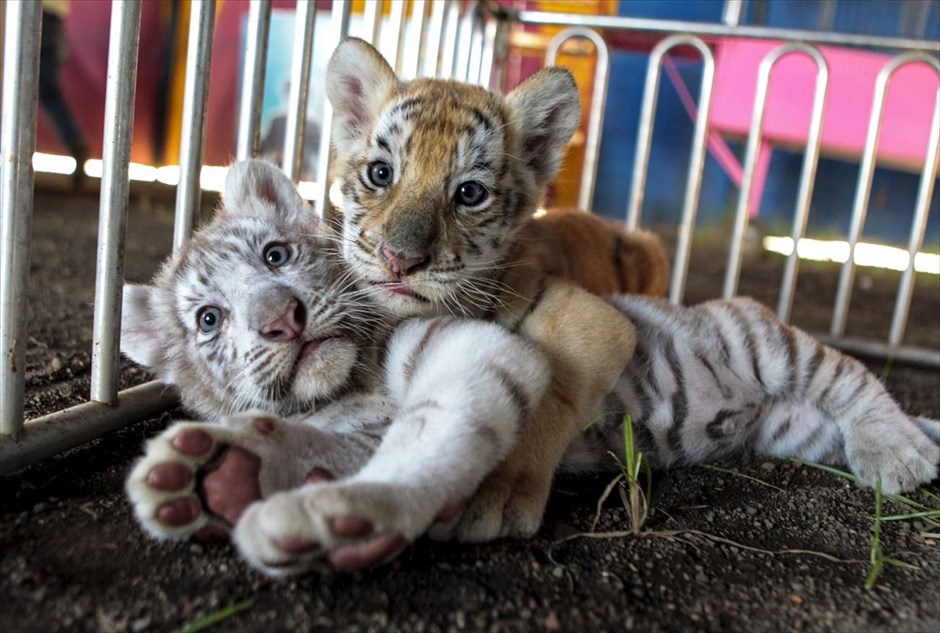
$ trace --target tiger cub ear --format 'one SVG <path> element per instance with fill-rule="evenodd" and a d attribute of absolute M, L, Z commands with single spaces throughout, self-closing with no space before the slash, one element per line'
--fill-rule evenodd
<path fill-rule="evenodd" d="M 154 286 L 126 284 L 123 290 L 120 351 L 137 364 L 152 369 L 159 379 L 168 384 L 173 384 L 173 378 L 168 367 L 167 356 L 172 344 L 167 328 L 160 327 L 154 306 L 156 290 Z"/>
<path fill-rule="evenodd" d="M 226 176 L 223 199 L 222 213 L 231 217 L 254 217 L 292 222 L 302 221 L 306 214 L 306 204 L 289 178 L 277 167 L 261 160 L 246 160 L 235 163 L 230 167 Z"/>
<path fill-rule="evenodd" d="M 537 186 L 541 188 L 557 174 L 566 144 L 580 123 L 581 111 L 577 86 L 570 72 L 558 67 L 548 67 L 531 76 L 507 95 L 506 100 L 511 109 L 513 118 L 520 141 L 523 157 L 534 174 Z"/>
<path fill-rule="evenodd" d="M 381 107 L 398 83 L 395 72 L 377 50 L 365 41 L 357 38 L 348 38 L 337 46 L 327 66 L 326 85 L 327 94 L 334 111 L 332 139 L 337 153 L 341 156 L 347 155 L 357 143 L 368 134 Z"/>

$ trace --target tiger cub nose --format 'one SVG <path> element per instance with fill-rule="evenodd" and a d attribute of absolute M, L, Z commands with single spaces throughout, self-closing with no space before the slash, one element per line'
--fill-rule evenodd
<path fill-rule="evenodd" d="M 392 272 L 396 274 L 405 274 L 421 265 L 427 261 L 427 256 L 422 256 L 411 258 L 405 258 L 396 254 L 387 247 L 383 247 L 381 253 L 386 267 Z"/>
<path fill-rule="evenodd" d="M 266 340 L 274 342 L 287 342 L 295 340 L 302 334 L 305 324 L 305 310 L 301 304 L 296 300 L 291 300 L 287 305 L 283 314 L 262 327 L 260 331 L 261 336 Z"/>

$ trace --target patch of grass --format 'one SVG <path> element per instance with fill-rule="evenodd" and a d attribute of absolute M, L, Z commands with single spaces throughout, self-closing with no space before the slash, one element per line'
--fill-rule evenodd
<path fill-rule="evenodd" d="M 625 414 L 622 421 L 624 448 L 624 462 L 616 453 L 609 451 L 621 472 L 608 484 L 597 502 L 595 516 L 592 522 L 591 531 L 595 528 L 599 520 L 603 505 L 615 488 L 619 490 L 624 507 L 629 516 L 631 533 L 637 535 L 641 533 L 647 519 L 649 507 L 648 503 L 651 493 L 652 475 L 648 460 L 636 447 L 633 433 L 632 418 L 629 414 Z M 611 413 L 605 413 L 593 419 L 583 429 L 587 429 Z M 641 471 L 645 471 L 646 483 L 645 489 L 640 480 Z"/>
<path fill-rule="evenodd" d="M 224 620 L 250 608 L 254 604 L 254 599 L 248 599 L 222 609 L 206 616 L 178 630 L 176 633 L 197 633 L 205 630 Z"/>
<path fill-rule="evenodd" d="M 883 523 L 889 521 L 908 520 L 918 518 L 933 526 L 940 526 L 940 510 L 931 508 L 905 496 L 896 494 L 888 495 L 882 495 L 880 481 L 875 488 L 875 514 L 871 518 L 874 522 L 872 539 L 870 546 L 870 569 L 864 585 L 866 589 L 872 589 L 886 564 L 906 569 L 918 570 L 920 567 L 896 558 L 885 557 L 881 540 Z M 839 469 L 794 458 L 789 460 L 813 468 L 856 482 L 856 477 L 850 473 Z M 884 516 L 883 511 L 883 497 L 901 505 L 917 510 L 916 512 Z M 924 490 L 919 491 L 929 498 L 938 499 L 936 495 Z M 933 537 L 932 533 L 922 532 L 921 536 L 927 538 Z"/>

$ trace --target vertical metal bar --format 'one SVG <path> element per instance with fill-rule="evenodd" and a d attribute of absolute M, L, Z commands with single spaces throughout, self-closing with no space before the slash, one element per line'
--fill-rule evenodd
<path fill-rule="evenodd" d="M 473 39 L 475 26 L 478 14 L 474 6 L 466 11 L 460 20 L 458 29 L 457 44 L 451 78 L 460 81 L 469 81 L 468 77 L 469 73 Z"/>
<path fill-rule="evenodd" d="M 812 56 L 811 49 L 807 45 L 800 43 L 790 43 L 779 46 L 766 56 L 759 66 L 759 75 L 747 145 L 740 193 L 737 205 L 731 245 L 723 287 L 723 298 L 730 298 L 736 293 L 741 267 L 743 246 L 748 224 L 748 209 L 754 182 L 755 173 L 762 143 L 761 134 L 763 119 L 766 111 L 770 77 L 773 68 L 782 57 L 793 52 L 802 52 Z"/>
<path fill-rule="evenodd" d="M 854 281 L 854 261 L 856 245 L 861 235 L 866 218 L 874 171 L 877 158 L 876 154 L 884 108 L 888 81 L 896 70 L 904 64 L 916 62 L 922 62 L 937 68 L 937 59 L 923 53 L 906 53 L 895 57 L 880 71 L 876 79 L 871 112 L 853 205 L 849 237 L 849 250 L 848 257 L 841 270 L 830 330 L 830 336 L 840 337 L 844 334 Z"/>
<path fill-rule="evenodd" d="M 480 5 L 475 5 L 469 12 L 471 16 L 470 27 L 470 43 L 466 74 L 457 78 L 468 83 L 479 83 L 481 66 L 483 57 L 484 22 Z"/>
<path fill-rule="evenodd" d="M 829 74 L 827 63 L 816 47 L 806 46 L 801 50 L 813 59 L 817 67 L 817 76 L 809 131 L 799 185 L 793 224 L 792 239 L 794 247 L 786 262 L 778 302 L 777 314 L 782 321 L 788 322 L 791 314 L 799 262 L 797 246 L 805 234 L 814 185 L 820 148 L 823 114 L 827 99 Z"/>
<path fill-rule="evenodd" d="M 447 3 L 443 0 L 432 0 L 431 14 L 430 18 L 426 48 L 423 59 L 423 76 L 437 76 L 438 65 L 441 49 L 441 41 L 444 33 L 445 23 L 445 17 L 447 10 Z"/>
<path fill-rule="evenodd" d="M 459 4 L 454 0 L 446 0 L 445 25 L 445 35 L 443 38 L 443 50 L 439 66 L 434 75 L 445 79 L 454 77 L 455 70 L 458 42 L 460 34 L 460 25 Z"/>
<path fill-rule="evenodd" d="M 260 124 L 268 45 L 268 41 L 271 12 L 271 0 L 258 0 L 249 4 L 247 24 L 247 37 L 245 53 L 245 66 L 242 78 L 241 92 L 239 100 L 239 115 L 236 154 L 237 160 L 244 160 L 253 156 L 257 153 L 260 131 Z"/>
<path fill-rule="evenodd" d="M 938 90 L 935 102 L 928 147 L 922 172 L 908 247 L 909 258 L 907 267 L 902 274 L 889 334 L 889 346 L 896 347 L 900 345 L 904 336 L 914 287 L 915 257 L 922 245 L 927 223 L 931 198 L 938 173 L 938 151 L 940 151 L 940 90 Z"/>
<path fill-rule="evenodd" d="M 33 180 L 32 157 L 35 147 L 40 42 L 41 6 L 40 2 L 7 2 L 4 29 L 3 77 L 4 83 L 0 132 L 0 151 L 3 167 L 0 171 L 0 282 L 0 435 L 16 435 L 23 427 L 28 273 L 33 197 Z"/>
<path fill-rule="evenodd" d="M 401 51 L 405 28 L 407 1 L 405 0 L 392 1 L 388 27 L 390 35 L 389 39 L 394 47 L 387 55 L 388 60 L 397 73 L 401 66 Z"/>
<path fill-rule="evenodd" d="M 707 136 L 715 69 L 713 54 L 707 45 L 697 37 L 678 36 L 659 43 L 663 48 L 656 66 L 661 66 L 662 58 L 667 50 L 677 46 L 685 45 L 695 48 L 702 57 L 703 70 L 689 166 L 686 182 L 685 195 L 670 288 L 669 301 L 674 304 L 679 304 L 683 301 L 691 250 L 692 236 L 696 220 L 707 144 Z"/>
<path fill-rule="evenodd" d="M 722 22 L 728 26 L 739 26 L 743 12 L 744 0 L 725 0 L 722 15 Z"/>
<path fill-rule="evenodd" d="M 575 38 L 582 38 L 591 41 L 595 48 L 597 57 L 592 98 L 587 130 L 584 161 L 578 200 L 579 210 L 590 211 L 592 207 L 596 179 L 597 169 L 610 69 L 609 52 L 605 41 L 595 30 L 586 28 L 574 27 L 563 31 L 555 36 L 549 45 L 546 54 L 546 65 L 554 64 L 561 46 L 565 41 Z"/>
<path fill-rule="evenodd" d="M 641 113 L 638 127 L 630 196 L 627 210 L 626 225 L 629 231 L 636 230 L 639 224 L 640 216 L 645 190 L 645 185 L 650 154 L 653 128 L 653 121 L 658 99 L 660 71 L 662 56 L 666 53 L 664 48 L 657 59 L 651 55 L 643 91 L 643 100 L 641 106 Z"/>
<path fill-rule="evenodd" d="M 365 0 L 364 13 L 363 17 L 364 21 L 364 29 L 363 37 L 378 49 L 379 44 L 380 28 L 382 16 L 382 0 Z"/>
<path fill-rule="evenodd" d="M 124 248 L 129 190 L 128 171 L 132 141 L 140 20 L 140 0 L 112 0 L 105 109 L 96 276 L 90 399 L 114 406 L 118 402 L 119 344 L 124 272 Z"/>
<path fill-rule="evenodd" d="M 413 39 L 403 42 L 403 51 L 402 56 L 403 60 L 401 73 L 404 78 L 411 79 L 419 77 L 419 66 L 421 61 L 424 41 L 424 27 L 426 8 L 426 0 L 413 0 L 412 5 L 411 31 L 413 35 Z M 402 36 L 404 40 L 407 29 L 407 25 L 402 30 Z"/>
<path fill-rule="evenodd" d="M 195 214 L 200 202 L 201 189 L 199 180 L 205 129 L 215 10 L 215 0 L 192 0 L 191 9 L 183 103 L 180 150 L 180 170 L 176 201 L 173 242 L 175 251 L 189 238 L 195 225 Z"/>
<path fill-rule="evenodd" d="M 330 154 L 331 144 L 331 134 L 333 111 L 328 99 L 324 98 L 324 105 L 319 159 L 316 184 L 316 195 L 315 208 L 320 217 L 324 217 L 328 202 Z M 329 30 L 331 40 L 328 48 L 331 50 L 343 40 L 349 32 L 350 12 L 351 8 L 349 0 L 333 0 L 331 12 L 331 22 Z"/>
<path fill-rule="evenodd" d="M 305 133 L 311 62 L 313 50 L 315 25 L 317 9 L 315 0 L 298 0 L 296 7 L 291 76 L 285 131 L 284 162 L 283 167 L 286 174 L 295 184 L 300 180 L 302 164 L 303 144 Z"/>
<path fill-rule="evenodd" d="M 491 61 L 491 66 L 486 86 L 498 92 L 503 92 L 503 86 L 507 60 L 509 52 L 509 41 L 512 27 L 510 21 L 506 19 L 498 19 Z"/>
<path fill-rule="evenodd" d="M 481 56 L 481 66 L 479 72 L 478 82 L 482 87 L 489 88 L 492 75 L 493 63 L 495 53 L 496 41 L 499 28 L 500 20 L 491 18 L 485 26 Z"/>

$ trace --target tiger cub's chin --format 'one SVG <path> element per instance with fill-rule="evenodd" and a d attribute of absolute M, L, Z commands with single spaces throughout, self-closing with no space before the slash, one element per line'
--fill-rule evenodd
<path fill-rule="evenodd" d="M 306 344 L 299 355 L 295 379 L 292 390 L 295 397 L 300 401 L 321 400 L 332 396 L 350 381 L 359 354 L 357 345 L 347 338 L 328 338 L 321 341 L 312 341 Z"/>

